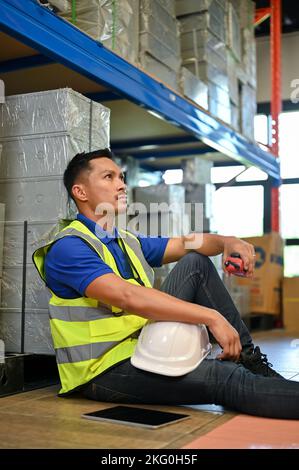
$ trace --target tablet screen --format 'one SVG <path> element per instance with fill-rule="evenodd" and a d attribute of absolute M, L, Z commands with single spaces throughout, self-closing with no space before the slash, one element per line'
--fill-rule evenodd
<path fill-rule="evenodd" d="M 190 415 L 178 413 L 160 411 L 151 409 L 123 406 L 114 406 L 116 407 L 106 408 L 106 409 L 84 414 L 82 416 L 83 418 L 103 421 L 107 421 L 115 423 L 139 426 L 151 428 L 158 428 L 190 417 Z"/>

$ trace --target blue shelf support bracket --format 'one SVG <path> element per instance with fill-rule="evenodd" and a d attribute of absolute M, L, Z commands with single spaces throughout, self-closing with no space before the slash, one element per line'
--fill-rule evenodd
<path fill-rule="evenodd" d="M 276 181 L 280 181 L 279 163 L 273 155 L 263 150 L 256 144 L 248 141 L 243 137 L 205 111 L 188 101 L 142 71 L 106 48 L 100 43 L 91 38 L 74 26 L 40 5 L 34 0 L 0 0 L 0 29 L 36 50 L 41 54 L 67 67 L 104 86 L 113 92 L 157 114 L 172 124 L 181 128 L 209 146 L 244 164 L 257 166 L 268 174 Z"/>

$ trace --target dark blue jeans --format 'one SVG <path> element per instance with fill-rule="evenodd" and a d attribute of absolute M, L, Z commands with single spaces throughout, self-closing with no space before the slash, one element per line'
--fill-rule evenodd
<path fill-rule="evenodd" d="M 222 361 L 208 357 L 191 373 L 178 377 L 170 377 L 143 371 L 136 368 L 127 360 L 95 378 L 86 387 L 83 392 L 84 396 L 94 400 L 117 403 L 175 405 L 192 404 L 214 404 L 221 405 L 236 411 L 258 416 L 277 418 L 299 419 L 299 383 L 283 379 L 259 376 L 252 373 L 243 366 L 230 361 Z M 239 333 L 243 350 L 249 350 L 253 346 L 251 337 L 237 310 L 211 261 L 208 257 L 192 252 L 183 257 L 177 264 L 165 281 L 161 290 L 181 299 L 218 310 L 234 327 Z"/>

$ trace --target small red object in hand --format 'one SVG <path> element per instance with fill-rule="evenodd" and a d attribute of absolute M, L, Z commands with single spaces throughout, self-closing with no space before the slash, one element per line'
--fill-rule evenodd
<path fill-rule="evenodd" d="M 230 274 L 236 275 L 242 277 L 246 276 L 246 272 L 247 272 L 244 268 L 244 264 L 239 253 L 231 253 L 231 255 L 226 259 L 225 264 L 224 262 L 226 272 Z"/>

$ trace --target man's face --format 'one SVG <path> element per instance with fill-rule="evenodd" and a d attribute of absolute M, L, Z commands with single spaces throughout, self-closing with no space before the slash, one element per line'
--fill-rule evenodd
<path fill-rule="evenodd" d="M 96 214 L 100 214 L 99 208 L 103 207 L 106 205 L 114 210 L 115 214 L 123 212 L 126 210 L 127 203 L 126 190 L 126 186 L 124 182 L 124 176 L 121 170 L 113 161 L 108 158 L 102 157 L 89 161 L 90 171 L 83 175 L 81 187 L 82 186 L 85 196 L 85 201 L 91 210 Z"/>

